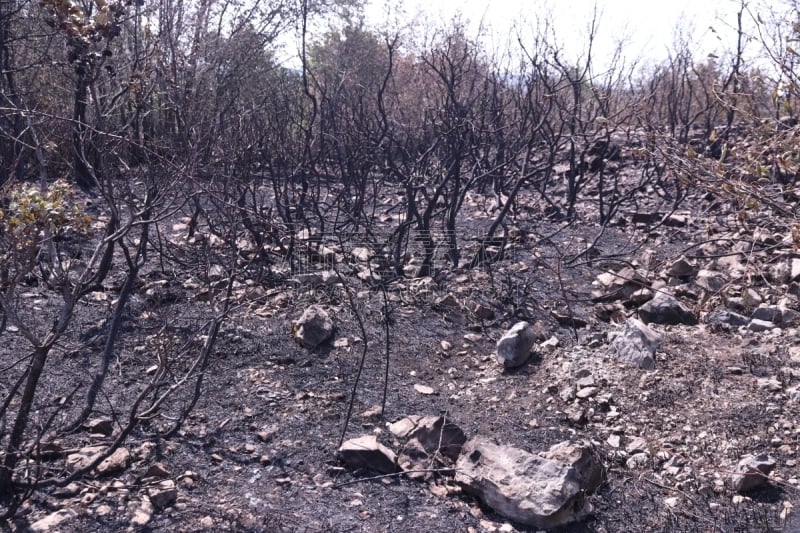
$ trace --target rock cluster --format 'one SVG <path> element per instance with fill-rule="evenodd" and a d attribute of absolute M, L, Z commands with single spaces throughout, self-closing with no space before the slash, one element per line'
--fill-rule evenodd
<path fill-rule="evenodd" d="M 457 425 L 441 416 L 415 416 L 403 418 L 389 425 L 388 429 L 399 443 L 399 453 L 377 442 L 375 435 L 366 435 L 346 441 L 339 449 L 341 459 L 347 466 L 386 474 L 400 472 L 412 479 L 430 479 L 433 473 L 454 473 L 454 481 L 466 491 L 473 494 L 499 514 L 518 523 L 546 529 L 576 522 L 584 518 L 592 509 L 585 496 L 600 487 L 603 477 L 603 467 L 591 445 L 583 442 L 562 442 L 537 455 L 515 447 L 497 444 L 484 437 L 476 436 L 469 440 Z"/>

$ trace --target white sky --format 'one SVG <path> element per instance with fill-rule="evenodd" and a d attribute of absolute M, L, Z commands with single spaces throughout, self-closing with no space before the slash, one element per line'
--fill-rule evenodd
<path fill-rule="evenodd" d="M 600 61 L 611 54 L 620 39 L 626 38 L 625 54 L 631 58 L 641 57 L 646 60 L 664 59 L 668 48 L 675 40 L 675 29 L 680 26 L 688 35 L 690 42 L 697 43 L 696 58 L 701 58 L 710 53 L 719 54 L 735 45 L 735 34 L 732 30 L 736 22 L 735 14 L 740 2 L 735 0 L 581 0 L 370 0 L 366 13 L 368 24 L 380 26 L 390 20 L 408 20 L 418 15 L 424 23 L 445 25 L 459 14 L 472 22 L 470 27 L 477 33 L 478 23 L 482 19 L 494 37 L 485 37 L 485 43 L 514 37 L 512 29 L 515 25 L 529 28 L 536 20 L 550 13 L 560 41 L 567 56 L 577 57 L 585 51 L 586 31 L 596 2 L 600 13 L 598 35 L 595 46 L 596 56 Z M 717 34 L 708 27 L 712 25 Z"/>

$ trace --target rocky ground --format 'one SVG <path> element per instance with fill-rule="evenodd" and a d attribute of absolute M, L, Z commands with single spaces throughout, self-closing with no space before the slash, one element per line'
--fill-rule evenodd
<path fill-rule="evenodd" d="M 42 531 L 526 531 L 561 524 L 561 531 L 800 531 L 800 469 L 797 458 L 800 445 L 800 301 L 800 257 L 791 224 L 765 207 L 745 220 L 727 205 L 700 193 L 671 213 L 653 195 L 603 229 L 589 222 L 546 221 L 532 194 L 523 198 L 515 218 L 515 239 L 502 262 L 472 270 L 441 268 L 434 277 L 394 281 L 385 292 L 369 284 L 370 253 L 354 243 L 333 250 L 366 276 L 339 276 L 324 264 L 287 284 L 238 286 L 242 304 L 225 324 L 201 399 L 181 431 L 171 439 L 152 438 L 162 419 L 144 422 L 94 476 L 32 494 L 8 529 Z M 54 443 L 53 464 L 73 467 L 111 441 L 119 428 L 114 399 L 133 395 L 154 360 L 153 344 L 204 318 L 213 301 L 179 271 L 153 273 L 131 305 L 123 347 L 114 364 L 113 384 L 88 428 Z M 59 402 L 73 381 L 83 375 L 94 345 L 84 342 L 82 351 L 60 350 L 41 402 Z M 433 445 L 393 424 L 409 416 L 432 417 Z M 507 502 L 519 497 L 518 507 L 540 509 L 531 522 L 497 500 L 495 475 L 506 478 Z M 82 308 L 78 330 L 104 316 L 106 296 L 99 292 Z M 378 451 L 367 459 L 336 454 L 343 438 Z M 487 217 L 487 200 L 472 196 L 467 214 L 475 222 Z M 185 220 L 176 220 L 166 238 L 187 247 Z M 15 333 L 7 330 L 0 358 L 4 365 L 14 357 Z M 517 338 L 498 355 L 497 341 L 522 320 Z M 313 305 L 329 316 L 309 325 L 298 320 Z M 32 288 L 28 295 L 34 305 L 48 305 L 44 289 Z M 457 435 L 446 447 L 435 429 L 444 425 Z M 528 470 L 511 472 L 501 459 L 511 457 Z"/>

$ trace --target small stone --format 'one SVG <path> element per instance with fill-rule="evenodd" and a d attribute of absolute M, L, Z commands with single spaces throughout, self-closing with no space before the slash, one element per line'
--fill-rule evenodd
<path fill-rule="evenodd" d="M 279 431 L 279 427 L 276 425 L 269 425 L 271 426 L 266 426 L 259 430 L 256 434 L 259 439 L 264 442 L 270 442 Z"/>
<path fill-rule="evenodd" d="M 356 438 L 345 441 L 339 449 L 339 454 L 345 464 L 353 468 L 363 468 L 382 473 L 393 473 L 397 471 L 396 460 L 396 456 L 394 452 L 382 444 L 378 443 L 375 435 L 366 435 L 361 437 Z"/>
<path fill-rule="evenodd" d="M 722 290 L 727 285 L 727 280 L 720 274 L 716 272 L 708 270 L 700 270 L 697 275 L 695 283 L 707 291 L 712 293 L 716 293 Z"/>
<path fill-rule="evenodd" d="M 745 456 L 738 464 L 736 468 L 736 472 L 730 476 L 731 487 L 736 491 L 740 493 L 749 491 L 762 486 L 768 483 L 768 476 L 774 469 L 776 465 L 775 459 L 767 455 Z"/>
<path fill-rule="evenodd" d="M 558 347 L 560 343 L 559 339 L 555 336 L 552 336 L 551 338 L 539 344 L 540 347 L 545 351 L 550 353 L 554 351 Z"/>
<path fill-rule="evenodd" d="M 497 343 L 497 360 L 507 368 L 518 367 L 525 363 L 530 357 L 531 353 L 531 349 L 536 339 L 536 333 L 533 327 L 527 322 L 517 322 Z"/>
<path fill-rule="evenodd" d="M 414 389 L 421 394 L 428 395 L 434 394 L 435 390 L 431 387 L 423 384 L 414 384 Z"/>
<path fill-rule="evenodd" d="M 381 417 L 383 410 L 380 405 L 376 405 L 360 414 L 361 418 L 370 419 L 377 419 Z"/>
<path fill-rule="evenodd" d="M 782 311 L 778 306 L 766 305 L 761 305 L 752 311 L 751 319 L 777 324 L 782 322 Z"/>
<path fill-rule="evenodd" d="M 165 478 L 170 476 L 170 471 L 163 463 L 157 462 L 150 466 L 142 477 L 145 478 Z"/>
<path fill-rule="evenodd" d="M 749 323 L 747 327 L 750 331 L 757 332 L 761 332 L 770 330 L 775 328 L 777 326 L 771 322 L 758 319 L 752 319 Z"/>
<path fill-rule="evenodd" d="M 664 503 L 666 506 L 674 509 L 675 508 L 679 505 L 680 501 L 679 497 L 673 496 L 672 497 L 668 497 L 664 499 Z"/>
<path fill-rule="evenodd" d="M 110 506 L 106 504 L 101 504 L 95 509 L 94 514 L 97 516 L 103 517 L 108 516 L 114 512 L 114 509 Z"/>
<path fill-rule="evenodd" d="M 790 269 L 789 267 L 790 275 L 790 281 L 794 282 L 800 280 L 800 258 L 792 258 L 790 262 Z"/>
<path fill-rule="evenodd" d="M 599 389 L 598 387 L 591 386 L 589 387 L 585 387 L 577 391 L 576 397 L 580 399 L 586 399 L 592 397 L 598 393 Z"/>
<path fill-rule="evenodd" d="M 682 257 L 672 263 L 667 272 L 670 277 L 683 278 L 691 276 L 695 271 L 696 267 L 691 264 L 685 257 Z"/>
<path fill-rule="evenodd" d="M 495 312 L 490 308 L 486 306 L 481 304 L 477 304 L 473 309 L 473 313 L 478 317 L 484 320 L 494 320 L 495 316 Z"/>
<path fill-rule="evenodd" d="M 658 334 L 639 320 L 634 318 L 629 318 L 624 324 L 622 329 L 611 344 L 610 349 L 617 354 L 618 358 L 627 363 L 636 365 L 644 369 L 653 369 L 655 365 L 655 355 L 660 343 L 660 338 Z"/>
<path fill-rule="evenodd" d="M 633 437 L 628 443 L 625 448 L 628 453 L 633 454 L 638 452 L 645 453 L 648 451 L 649 447 L 647 443 L 643 438 L 639 437 Z"/>
<path fill-rule="evenodd" d="M 649 454 L 641 452 L 631 455 L 626 461 L 626 468 L 633 470 L 644 467 L 648 464 L 649 460 Z"/>
<path fill-rule="evenodd" d="M 110 418 L 103 417 L 99 418 L 96 418 L 89 421 L 84 426 L 92 433 L 103 434 L 101 435 L 109 436 L 112 434 L 114 421 Z"/>
<path fill-rule="evenodd" d="M 151 521 L 154 510 L 152 503 L 147 499 L 143 499 L 141 505 L 134 510 L 131 520 L 131 524 L 138 526 L 144 526 Z"/>
<path fill-rule="evenodd" d="M 75 510 L 66 508 L 54 512 L 35 522 L 29 526 L 29 531 L 37 533 L 44 533 L 58 530 L 59 526 L 77 517 L 78 514 Z"/>
<path fill-rule="evenodd" d="M 338 338 L 334 340 L 333 345 L 336 348 L 346 348 L 350 346 L 350 342 L 348 338 L 346 337 L 341 337 L 343 338 Z"/>
<path fill-rule="evenodd" d="M 399 439 L 414 440 L 421 445 L 423 450 L 428 454 L 440 453 L 453 459 L 457 458 L 466 439 L 464 432 L 457 425 L 441 416 L 425 416 L 413 415 L 399 420 L 389 425 L 388 430 Z"/>
<path fill-rule="evenodd" d="M 96 467 L 97 474 L 103 475 L 122 471 L 126 469 L 129 463 L 131 455 L 127 448 L 121 447 L 116 450 Z M 90 464 L 101 454 L 107 452 L 107 447 L 103 445 L 84 448 L 68 457 L 67 462 L 68 467 L 73 471 L 84 468 Z"/>
<path fill-rule="evenodd" d="M 357 261 L 365 262 L 369 261 L 372 256 L 371 252 L 368 248 L 364 247 L 356 247 L 351 250 L 351 254 Z"/>
<path fill-rule="evenodd" d="M 696 325 L 698 321 L 694 313 L 681 303 L 673 296 L 663 291 L 658 291 L 652 299 L 643 305 L 639 307 L 638 312 L 640 318 L 647 323 L 652 323 L 674 325 L 682 324 L 691 325 Z"/>
<path fill-rule="evenodd" d="M 315 348 L 330 339 L 333 335 L 334 325 L 333 321 L 325 310 L 318 306 L 312 305 L 304 311 L 302 315 L 294 324 L 295 339 L 301 344 L 309 348 Z"/>
<path fill-rule="evenodd" d="M 705 318 L 705 323 L 711 325 L 718 324 L 722 324 L 736 327 L 748 324 L 749 320 L 746 316 L 727 310 L 716 310 L 707 314 Z"/>
<path fill-rule="evenodd" d="M 577 405 L 573 405 L 565 409 L 565 414 L 568 421 L 574 424 L 582 424 L 586 422 L 587 418 L 587 411 L 582 407 Z"/>
<path fill-rule="evenodd" d="M 148 488 L 148 495 L 152 504 L 159 509 L 163 509 L 173 504 L 177 499 L 178 494 L 177 489 L 173 480 L 170 479 L 162 481 L 153 487 Z"/>
<path fill-rule="evenodd" d="M 783 385 L 778 379 L 773 377 L 774 378 L 759 378 L 757 382 L 759 389 L 766 390 L 770 392 L 779 392 L 783 389 Z"/>

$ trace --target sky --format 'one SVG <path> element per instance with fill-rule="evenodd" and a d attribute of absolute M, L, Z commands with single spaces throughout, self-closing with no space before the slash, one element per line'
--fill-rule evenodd
<path fill-rule="evenodd" d="M 501 42 L 513 35 L 517 26 L 523 34 L 540 18 L 552 13 L 553 26 L 567 56 L 578 56 L 584 53 L 587 29 L 596 2 L 599 12 L 598 35 L 595 44 L 595 56 L 599 58 L 610 57 L 620 39 L 626 39 L 625 53 L 630 57 L 654 60 L 666 58 L 668 48 L 675 40 L 676 28 L 682 28 L 687 38 L 698 47 L 696 57 L 704 57 L 709 54 L 721 55 L 724 45 L 729 48 L 735 44 L 735 15 L 739 2 L 735 0 L 487 0 L 370 0 L 366 10 L 367 24 L 380 26 L 388 20 L 411 20 L 415 15 L 428 24 L 445 24 L 456 16 L 471 20 L 471 29 L 477 33 L 480 21 L 486 26 L 484 43 Z"/>

